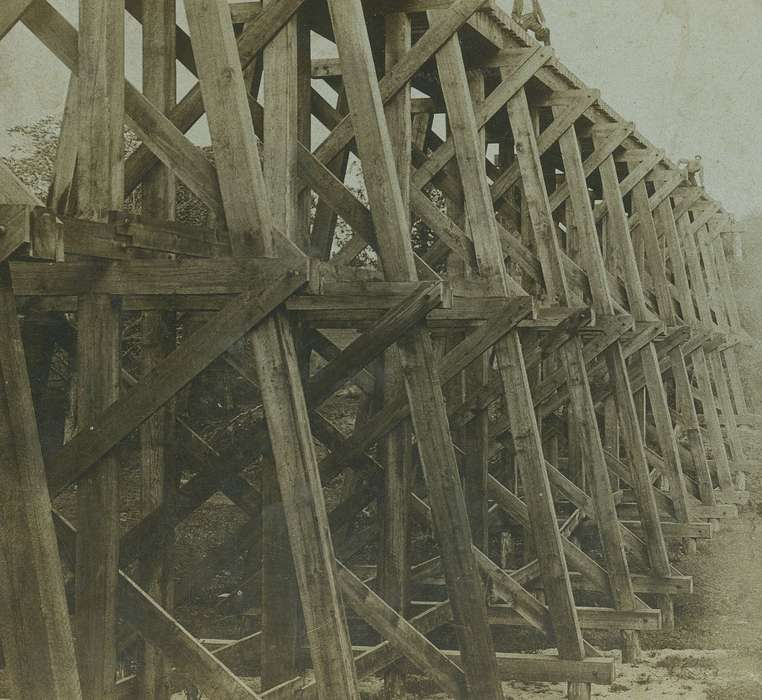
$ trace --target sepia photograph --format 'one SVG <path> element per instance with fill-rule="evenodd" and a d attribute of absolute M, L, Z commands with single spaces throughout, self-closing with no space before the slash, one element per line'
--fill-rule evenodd
<path fill-rule="evenodd" d="M 762 1 L 752 0 L 0 0 L 0 700 L 762 700 L 762 138 Z"/>

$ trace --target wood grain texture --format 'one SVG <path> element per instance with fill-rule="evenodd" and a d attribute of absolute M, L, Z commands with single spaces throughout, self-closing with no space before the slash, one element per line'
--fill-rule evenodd
<path fill-rule="evenodd" d="M 45 482 L 43 461 L 21 337 L 7 263 L 0 265 L 0 324 L 4 330 L 0 337 L 0 370 L 3 390 L 0 394 L 0 438 L 2 497 L 2 582 L 0 598 L 2 609 L 0 632 L 13 692 L 19 697 L 47 697 L 57 700 L 82 698 L 63 578 L 51 515 L 51 502 Z"/>
<path fill-rule="evenodd" d="M 336 580 L 335 561 L 306 404 L 290 326 L 285 316 L 281 312 L 264 321 L 247 339 L 254 354 L 294 561 L 305 617 L 305 621 L 316 678 L 321 696 L 356 698 L 359 694 L 349 638 Z M 266 255 L 273 255 L 273 221 L 269 192 L 264 180 L 240 62 L 227 2 L 195 0 L 185 4 L 212 136 L 226 217 L 234 253 L 245 254 L 247 250 Z"/>

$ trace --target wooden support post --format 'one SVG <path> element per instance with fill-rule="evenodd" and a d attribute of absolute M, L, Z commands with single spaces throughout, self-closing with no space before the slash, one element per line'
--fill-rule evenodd
<path fill-rule="evenodd" d="M 106 4 L 93 0 L 84 0 L 80 3 L 79 24 L 79 57 L 77 86 L 79 131 L 77 183 L 79 216 L 102 221 L 111 211 L 123 208 L 124 44 L 124 8 L 117 4 Z M 116 672 L 117 577 L 119 542 L 118 466 L 113 454 L 106 454 L 90 473 L 80 480 L 77 492 L 78 528 L 76 563 L 76 601 L 75 624 L 78 660 L 83 697 L 87 700 L 108 700 L 114 697 Z M 92 294 L 79 299 L 77 317 L 77 359 L 74 409 L 77 431 L 88 430 L 105 408 L 117 399 L 120 381 L 120 304 L 107 295 Z"/>
<path fill-rule="evenodd" d="M 469 515 L 474 545 L 488 554 L 488 509 L 487 485 L 489 454 L 489 419 L 488 410 L 479 410 L 466 425 L 464 431 L 464 442 L 463 475 L 467 508 Z M 486 353 L 469 366 L 464 374 L 466 397 L 474 399 L 484 392 L 488 379 L 488 358 Z M 485 98 L 485 76 L 480 70 L 467 73 L 472 103 L 476 105 L 482 104 Z M 486 159 L 486 131 L 482 128 L 479 132 L 479 144 Z M 466 278 L 473 276 L 474 271 L 463 265 Z M 466 222 L 471 234 L 474 239 L 474 229 L 470 222 Z"/>
<path fill-rule="evenodd" d="M 2 573 L 0 581 L 0 628 L 6 665 L 15 697 L 24 698 L 78 699 L 82 697 L 58 551 L 37 427 L 8 265 L 4 261 L 0 266 L 0 372 L 0 541 L 2 557 Z"/>
<path fill-rule="evenodd" d="M 675 507 L 675 515 L 680 522 L 689 522 L 685 481 L 666 394 L 654 344 L 650 342 L 640 354 L 643 369 L 645 374 L 647 391 L 661 453 L 668 471 L 671 496 Z M 635 212 L 639 218 L 640 224 L 638 228 L 652 279 L 657 280 L 657 303 L 661 318 L 668 324 L 672 321 L 671 300 L 660 265 L 661 253 L 658 241 L 655 222 L 650 207 L 645 181 L 641 181 L 633 188 L 632 195 Z M 633 315 L 636 321 L 646 320 L 635 309 L 645 310 L 645 297 L 642 286 L 642 275 L 639 270 L 638 278 L 631 280 L 639 285 L 643 295 L 642 304 L 638 303 L 633 307 Z M 627 254 L 627 250 L 622 250 L 623 254 Z M 628 270 L 634 276 L 634 270 Z M 628 285 L 628 299 L 630 294 Z"/>
<path fill-rule="evenodd" d="M 499 341 L 496 348 L 502 386 L 514 438 L 514 443 L 531 517 L 535 546 L 541 563 L 546 597 L 551 611 L 556 639 L 562 657 L 578 660 L 584 658 L 584 647 L 571 589 L 544 461 L 540 436 L 532 401 L 521 345 L 517 334 L 513 333 Z M 484 153 L 464 65 L 459 39 L 456 34 L 448 40 L 437 55 L 437 66 L 447 108 L 453 143 L 463 185 L 466 218 L 471 226 L 479 274 L 493 281 L 494 294 L 508 296 L 509 282 L 503 259 L 499 231 L 489 186 L 484 169 Z M 569 691 L 577 697 L 589 697 L 589 686 L 572 684 Z M 519 161 L 524 159 L 518 148 Z M 532 167 L 539 164 L 538 157 Z"/>
<path fill-rule="evenodd" d="M 255 359 L 300 592 L 319 696 L 351 699 L 359 697 L 350 642 L 336 578 L 335 562 L 318 468 L 291 330 L 282 312 L 276 312 L 253 331 L 250 340 Z M 209 121 L 227 223 L 235 253 L 246 255 L 246 243 L 255 254 L 273 255 L 274 238 L 270 197 L 262 171 L 228 5 L 225 1 L 188 0 L 186 7 L 193 46 Z"/>
<path fill-rule="evenodd" d="M 298 151 L 300 142 L 309 146 L 310 130 L 310 53 L 309 32 L 298 12 L 283 27 L 264 50 L 264 166 L 267 170 L 273 224 L 281 230 L 303 251 L 307 251 L 309 235 L 309 189 L 299 192 Z M 297 675 L 296 659 L 299 622 L 299 595 L 291 549 L 288 542 L 288 527 L 274 461 L 266 459 L 262 480 L 263 513 L 262 518 L 262 655 L 261 666 L 262 688 L 266 690 Z M 296 337 L 297 354 L 304 355 L 302 342 Z M 275 4 L 274 0 L 267 0 L 264 6 Z"/>
<path fill-rule="evenodd" d="M 508 102 L 508 115 L 516 146 L 517 160 L 522 179 L 524 198 L 538 256 L 541 260 L 547 295 L 556 303 L 566 303 L 568 296 L 565 275 L 560 262 L 560 251 L 541 168 L 535 130 L 525 92 L 522 87 Z M 543 478 L 547 484 L 547 475 L 541 449 L 537 449 L 541 463 L 521 470 L 528 507 L 533 512 L 532 521 L 534 529 L 538 512 L 546 511 L 544 529 L 549 529 L 551 522 L 555 533 L 553 539 L 535 536 L 537 555 L 543 569 L 544 588 L 549 607 L 552 612 L 561 656 L 575 660 L 584 658 L 584 647 L 560 541 L 550 493 L 543 499 L 538 499 L 543 493 L 536 479 Z M 503 381 L 519 464 L 524 463 L 527 430 L 515 420 L 519 410 L 507 400 L 512 393 L 508 375 L 503 375 Z M 585 698 L 590 696 L 590 687 L 583 684 L 569 684 L 569 697 Z M 548 578 L 561 563 L 562 572 L 554 572 L 557 580 L 549 587 Z M 534 412 L 527 387 L 531 415 L 534 422 Z M 564 357 L 565 364 L 571 358 Z M 580 411 L 574 416 L 580 419 Z M 581 383 L 585 377 L 578 377 Z M 543 563 L 544 558 L 551 560 Z"/>
<path fill-rule="evenodd" d="M 382 452 L 385 475 L 382 508 L 382 538 L 380 570 L 381 576 L 379 589 L 385 602 L 406 618 L 410 604 L 409 513 L 409 494 L 413 486 L 414 468 L 410 421 L 404 421 L 384 437 Z M 407 85 L 387 103 L 385 111 L 404 208 L 407 215 L 407 231 L 410 230 L 409 210 L 410 206 L 410 179 L 412 147 L 411 88 Z M 401 12 L 385 16 L 385 70 L 392 70 L 395 64 L 404 57 L 411 48 L 412 30 L 409 17 Z M 384 354 L 382 392 L 384 401 L 392 399 L 405 387 L 398 351 L 393 347 Z M 390 700 L 406 697 L 405 675 L 401 666 L 391 667 L 384 677 L 384 695 Z"/>
<path fill-rule="evenodd" d="M 484 591 L 471 548 L 471 535 L 441 388 L 434 363 L 433 349 L 428 334 L 422 329 L 413 331 L 398 345 L 412 417 L 431 505 L 462 652 L 467 684 L 471 695 L 485 699 L 502 698 L 495 655 L 487 618 Z M 329 0 L 329 8 L 344 75 L 348 100 L 360 158 L 367 164 L 365 180 L 386 278 L 392 280 L 415 280 L 417 276 L 409 233 L 408 213 L 402 197 L 388 125 L 384 114 L 379 86 L 376 78 L 362 6 L 359 0 Z"/>
<path fill-rule="evenodd" d="M 53 521 L 50 517 L 51 505 L 26 362 L 8 265 L 4 260 L 0 265 L 0 325 L 5 331 L 0 336 L 0 502 L 2 525 L 0 529 L 0 550 L 3 560 L 0 582 L 0 637 L 12 686 L 19 697 L 48 697 L 58 700 L 81 698 L 74 643 Z M 15 176 L 6 166 L 0 166 L 0 203 L 21 202 L 34 206 L 43 205 Z"/>
<path fill-rule="evenodd" d="M 564 354 L 574 418 L 581 431 L 581 451 L 588 466 L 589 485 L 595 508 L 599 534 L 602 542 L 614 605 L 618 610 L 631 610 L 637 607 L 631 581 L 609 475 L 592 399 L 580 341 L 575 339 L 576 348 L 565 350 Z M 559 140 L 580 250 L 580 260 L 588 274 L 594 311 L 611 316 L 614 312 L 604 260 L 599 243 L 576 131 L 572 126 Z M 625 630 L 622 635 L 623 658 L 627 661 L 636 661 L 639 655 L 639 645 L 637 633 Z M 606 426 L 608 440 L 618 451 L 617 438 L 610 414 Z M 614 350 L 607 351 L 607 361 L 615 365 L 618 361 L 615 343 Z"/>
<path fill-rule="evenodd" d="M 155 549 L 141 559 L 138 575 L 142 587 L 164 609 L 171 611 L 174 603 L 173 556 L 174 533 L 171 512 L 176 485 L 174 444 L 175 434 L 175 402 L 171 399 L 140 427 L 141 455 L 141 509 L 144 517 L 163 507 L 164 521 Z M 169 113 L 176 103 L 175 35 L 176 10 L 174 5 L 163 0 L 143 0 L 143 93 L 163 113 Z M 173 311 L 151 311 L 143 313 L 142 330 L 143 343 L 142 367 L 146 375 L 164 357 L 174 350 L 176 342 L 176 319 Z M 174 220 L 176 204 L 176 183 L 173 171 L 159 163 L 147 176 L 143 183 L 142 202 L 144 216 L 161 220 Z M 158 700 L 169 700 L 172 693 L 170 670 L 159 650 L 149 645 L 144 645 L 142 667 L 139 673 L 140 695 Z"/>
<path fill-rule="evenodd" d="M 651 483 L 645 449 L 645 442 L 637 414 L 621 344 L 616 343 L 607 353 L 606 358 L 610 379 L 614 387 L 624 446 L 630 461 L 635 490 L 646 536 L 651 567 L 659 576 L 669 576 L 671 571 L 666 545 Z M 648 316 L 631 240 L 628 221 L 622 198 L 614 159 L 612 154 L 604 160 L 599 170 L 602 180 L 604 200 L 608 209 L 607 230 L 620 253 L 619 258 L 622 264 L 626 282 L 628 299 L 632 313 L 642 320 Z M 655 366 L 658 374 L 658 362 L 651 344 L 641 354 L 642 362 Z M 660 607 L 669 614 L 672 607 L 672 601 L 666 596 L 660 602 Z"/>

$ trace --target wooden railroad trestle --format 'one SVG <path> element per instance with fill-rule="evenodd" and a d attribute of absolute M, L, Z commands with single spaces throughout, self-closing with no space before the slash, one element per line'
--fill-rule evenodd
<path fill-rule="evenodd" d="M 670 563 L 665 538 L 702 539 L 744 499 L 733 479 L 745 462 L 736 424 L 748 413 L 735 350 L 744 339 L 721 238 L 732 222 L 725 210 L 490 0 L 272 0 L 228 4 L 227 0 L 184 0 L 190 35 L 177 26 L 174 0 L 126 0 L 126 10 L 143 26 L 143 92 L 124 79 L 125 12 L 120 3 L 81 0 L 78 31 L 45 0 L 7 0 L 0 9 L 0 39 L 20 21 L 72 72 L 52 185 L 45 205 L 0 163 L 0 406 L 2 587 L 0 618 L 8 691 L 13 698 L 168 698 L 179 676 L 213 698 L 357 698 L 362 677 L 383 674 L 388 697 L 402 697 L 407 661 L 453 697 L 502 698 L 501 679 L 568 681 L 570 698 L 589 698 L 591 683 L 612 683 L 615 666 L 583 638 L 587 629 L 620 629 L 625 659 L 638 659 L 638 632 L 672 624 L 672 595 L 691 591 L 692 582 Z M 260 395 L 266 415 L 241 440 L 216 452 L 175 413 L 174 396 L 220 357 Z M 175 621 L 171 611 L 241 552 L 256 553 L 236 598 L 262 609 L 260 631 L 224 645 L 201 641 Z M 43 371 L 52 339 L 29 332 L 42 314 L 77 319 L 64 344 L 73 361 L 71 434 L 63 445 L 42 455 L 28 373 Z M 190 580 L 172 581 L 173 530 L 218 491 L 244 511 L 249 521 L 199 561 Z M 119 526 L 118 443 L 139 428 L 142 519 L 124 534 Z M 544 633 L 557 656 L 496 653 L 492 632 L 496 625 L 530 626 Z M 320 405 L 349 383 L 359 386 L 369 406 L 348 436 L 320 411 Z M 119 363 L 121 312 L 142 311 L 144 375 L 135 379 Z M 492 538 L 506 518 L 527 533 L 529 555 L 522 568 L 502 568 Z M 176 181 L 182 182 L 217 217 L 214 231 L 174 222 Z M 412 561 L 409 545 L 412 528 L 432 530 L 439 552 L 429 561 Z M 352 647 L 346 607 L 381 635 L 376 647 Z M 77 530 L 51 508 L 51 499 L 77 484 Z M 117 681 L 117 656 L 139 638 L 146 642 L 136 672 Z M 184 135 L 204 114 L 209 121 L 214 163 Z M 181 487 L 174 482 L 174 443 L 199 467 Z M 350 157 L 362 163 L 367 203 L 345 184 Z M 176 60 L 198 77 L 198 84 L 176 102 Z M 358 513 L 377 500 L 376 525 L 359 534 L 347 528 Z M 343 472 L 343 500 L 328 512 L 322 487 Z M 411 239 L 412 221 L 424 222 L 435 242 L 415 253 Z M 377 537 L 378 565 L 352 566 L 352 556 Z M 74 608 L 70 619 L 60 556 L 74 567 Z M 460 650 L 440 649 L 430 634 L 450 624 Z M 574 601 L 580 590 L 604 594 L 610 607 L 584 607 Z M 194 332 L 177 345 L 177 314 L 195 314 Z M 242 659 L 260 670 L 258 691 L 235 673 Z M 336 45 L 336 59 L 316 54 L 309 43 L 315 34 Z M 596 557 L 581 547 L 580 532 L 593 528 L 601 547 Z M 140 185 L 142 215 L 124 214 L 124 199 Z M 332 254 L 338 216 L 352 229 L 351 238 Z M 311 676 L 296 661 L 302 626 L 309 649 Z M 379 271 L 352 263 L 369 245 L 378 255 Z M 142 145 L 124 157 L 124 125 L 135 131 Z M 258 458 L 263 464 L 259 485 L 240 474 Z M 434 586 L 441 602 L 413 601 L 413 593 Z M 357 331 L 345 347 L 331 340 L 336 327 Z M 320 79 L 337 94 L 334 105 L 313 85 Z M 329 134 L 312 145 L 314 120 Z M 325 363 L 310 375 L 312 352 Z M 414 487 L 419 466 L 426 488 Z M 327 451 L 318 461 L 314 439 Z"/>

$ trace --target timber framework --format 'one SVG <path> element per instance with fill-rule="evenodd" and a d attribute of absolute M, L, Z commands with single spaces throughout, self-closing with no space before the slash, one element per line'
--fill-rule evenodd
<path fill-rule="evenodd" d="M 0 163 L 0 540 L 3 558 L 0 618 L 7 694 L 16 699 L 169 698 L 177 688 L 195 686 L 208 698 L 358 698 L 364 678 L 382 677 L 388 697 L 404 697 L 407 675 L 417 673 L 453 698 L 503 699 L 502 680 L 569 682 L 569 698 L 590 698 L 591 684 L 613 684 L 616 664 L 585 639 L 591 630 L 616 630 L 626 661 L 639 658 L 639 633 L 673 625 L 673 596 L 691 591 L 693 582 L 670 562 L 670 539 L 694 546 L 742 505 L 744 456 L 737 427 L 750 418 L 735 352 L 744 339 L 722 240 L 733 220 L 704 190 L 694 171 L 673 163 L 491 0 L 262 0 L 184 0 L 189 33 L 177 26 L 175 0 L 80 1 L 77 30 L 46 0 L 4 0 L 0 9 L 0 39 L 20 21 L 72 72 L 49 199 L 40 202 L 7 166 Z M 264 406 L 264 416 L 221 447 L 207 443 L 177 408 L 177 394 L 220 361 L 237 372 Z M 258 610 L 257 629 L 239 639 L 213 640 L 178 623 L 173 610 L 242 554 L 248 567 L 232 592 L 237 605 Z M 184 580 L 173 578 L 174 531 L 220 492 L 245 514 L 247 524 L 216 543 Z M 53 352 L 65 352 L 72 367 L 66 441 L 42 448 L 36 419 Z M 127 531 L 120 527 L 120 444 L 138 434 L 141 516 Z M 143 91 L 124 79 L 125 15 L 143 24 Z M 538 629 L 555 655 L 508 653 L 500 649 L 507 628 Z M 123 365 L 119 335 L 137 311 L 141 314 L 142 372 L 132 373 Z M 174 220 L 178 181 L 212 212 L 208 228 Z M 321 408 L 349 386 L 358 397 L 352 433 Z M 203 116 L 208 122 L 214 160 L 185 136 Z M 76 503 L 76 529 L 51 503 L 68 489 Z M 199 81 L 177 102 L 177 62 Z M 362 168 L 364 197 L 346 175 L 356 161 Z M 140 146 L 124 156 L 124 126 L 136 133 Z M 139 188 L 142 211 L 126 213 L 124 199 Z M 370 248 L 377 265 L 357 265 Z M 430 548 L 410 547 L 428 532 Z M 337 225 L 352 232 L 336 245 Z"/>

